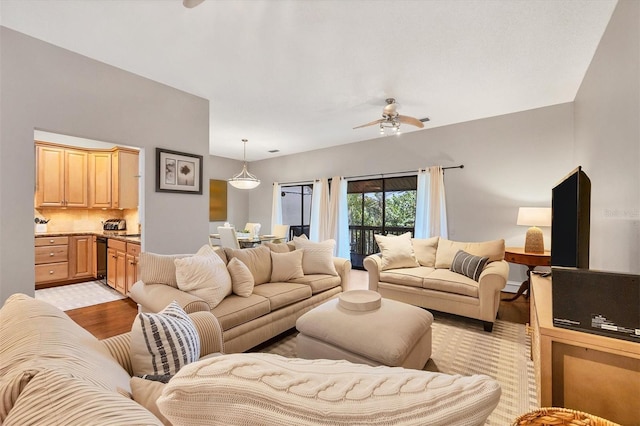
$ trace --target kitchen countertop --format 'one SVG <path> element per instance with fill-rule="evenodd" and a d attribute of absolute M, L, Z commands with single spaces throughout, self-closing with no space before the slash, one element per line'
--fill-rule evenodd
<path fill-rule="evenodd" d="M 112 235 L 104 234 L 99 231 L 69 231 L 67 232 L 56 232 L 34 233 L 35 237 L 50 237 L 73 236 L 79 236 L 92 235 L 99 236 L 122 241 L 134 243 L 140 243 L 142 238 L 138 235 L 133 236 L 119 235 Z"/>

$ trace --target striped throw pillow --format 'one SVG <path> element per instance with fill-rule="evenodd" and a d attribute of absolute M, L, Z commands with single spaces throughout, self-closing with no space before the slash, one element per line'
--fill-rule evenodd
<path fill-rule="evenodd" d="M 450 269 L 451 271 L 462 274 L 478 282 L 481 273 L 489 259 L 488 257 L 474 256 L 462 250 L 458 250 L 453 259 Z"/>
<path fill-rule="evenodd" d="M 199 359 L 200 351 L 200 340 L 196 327 L 186 313 L 174 300 L 162 311 L 158 313 L 139 313 L 134 321 L 131 332 L 131 358 L 134 375 L 141 376 L 146 374 L 153 375 L 172 375 L 178 372 L 181 367 Z"/>

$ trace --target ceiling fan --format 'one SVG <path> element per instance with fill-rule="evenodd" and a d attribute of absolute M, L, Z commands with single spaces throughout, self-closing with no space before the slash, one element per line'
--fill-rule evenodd
<path fill-rule="evenodd" d="M 387 98 L 386 101 L 387 105 L 383 108 L 382 118 L 353 128 L 356 129 L 379 124 L 381 134 L 385 134 L 385 129 L 390 129 L 394 132 L 398 133 L 401 123 L 407 124 L 421 128 L 425 127 L 423 123 L 430 120 L 429 118 L 418 119 L 413 117 L 401 115 L 397 112 L 398 105 L 394 98 Z"/>

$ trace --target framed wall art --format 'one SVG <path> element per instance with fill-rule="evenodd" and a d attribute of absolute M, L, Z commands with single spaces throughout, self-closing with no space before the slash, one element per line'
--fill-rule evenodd
<path fill-rule="evenodd" d="M 209 215 L 209 222 L 220 221 L 227 221 L 227 180 L 217 180 L 211 179 L 209 187 L 210 202 Z"/>
<path fill-rule="evenodd" d="M 156 192 L 167 192 L 197 194 L 202 194 L 203 178 L 202 174 L 203 156 L 168 150 L 160 148 L 156 148 L 156 165 L 157 169 L 156 184 Z"/>

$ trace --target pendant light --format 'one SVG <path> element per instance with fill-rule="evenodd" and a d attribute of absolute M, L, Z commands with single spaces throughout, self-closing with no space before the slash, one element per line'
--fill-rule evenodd
<path fill-rule="evenodd" d="M 246 155 L 246 147 L 247 139 L 242 139 L 244 152 L 243 157 L 244 164 L 241 172 L 235 175 L 227 181 L 234 187 L 240 189 L 252 189 L 256 187 L 260 184 L 260 180 L 255 176 L 248 172 L 247 168 Z"/>

